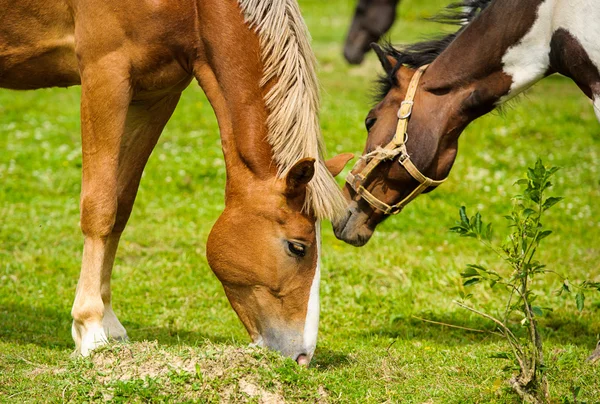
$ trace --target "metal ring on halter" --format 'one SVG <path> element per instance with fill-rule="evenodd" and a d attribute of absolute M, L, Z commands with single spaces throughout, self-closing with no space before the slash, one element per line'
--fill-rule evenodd
<path fill-rule="evenodd" d="M 412 112 L 412 108 L 414 104 L 414 101 L 412 100 L 405 100 L 401 102 L 401 106 L 398 110 L 398 111 L 397 115 L 399 119 L 406 119 L 410 116 Z M 408 105 L 410 106 L 408 111 L 404 114 L 401 115 L 402 108 L 404 105 Z"/>

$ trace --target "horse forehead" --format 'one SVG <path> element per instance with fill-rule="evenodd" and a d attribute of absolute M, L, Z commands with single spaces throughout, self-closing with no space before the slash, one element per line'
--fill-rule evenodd
<path fill-rule="evenodd" d="M 258 198 L 254 199 L 251 204 L 245 204 L 241 206 L 242 213 L 249 218 L 248 223 L 257 227 L 263 226 L 259 223 L 264 220 L 272 222 L 282 227 L 286 232 L 295 233 L 298 235 L 309 235 L 315 233 L 315 227 L 316 219 L 305 211 L 301 202 L 296 203 L 281 195 L 267 195 L 263 194 Z M 252 217 L 258 219 L 253 221 Z"/>

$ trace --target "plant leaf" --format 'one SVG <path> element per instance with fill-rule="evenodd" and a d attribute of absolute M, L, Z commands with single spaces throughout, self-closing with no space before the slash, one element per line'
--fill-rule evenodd
<path fill-rule="evenodd" d="M 463 286 L 467 286 L 475 284 L 480 282 L 481 280 L 481 278 L 479 277 L 473 277 L 471 278 L 466 280 L 463 284 Z"/>
<path fill-rule="evenodd" d="M 472 266 L 467 266 L 464 271 L 459 275 L 464 278 L 469 278 L 475 276 L 479 276 L 479 272 Z"/>
<path fill-rule="evenodd" d="M 547 230 L 540 232 L 537 237 L 536 240 L 538 242 L 544 238 L 545 238 L 551 234 L 553 232 L 550 230 Z"/>
<path fill-rule="evenodd" d="M 466 212 L 466 208 L 465 206 L 461 206 L 460 210 L 459 208 L 459 213 L 461 220 L 462 223 L 467 225 L 469 224 L 469 220 L 467 215 Z"/>
<path fill-rule="evenodd" d="M 548 209 L 565 198 L 561 197 L 548 197 L 544 202 L 542 207 L 544 211 Z"/>
<path fill-rule="evenodd" d="M 576 302 L 578 311 L 580 312 L 583 310 L 584 306 L 585 296 L 583 292 L 578 292 L 576 295 Z"/>

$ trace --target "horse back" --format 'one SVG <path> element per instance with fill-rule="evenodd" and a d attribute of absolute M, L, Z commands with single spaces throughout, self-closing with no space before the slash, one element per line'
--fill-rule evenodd
<path fill-rule="evenodd" d="M 191 69 L 187 66 L 190 56 L 198 46 L 199 38 L 195 28 L 197 23 L 192 0 L 157 1 L 131 0 L 96 0 L 90 1 L 68 0 L 0 0 L 0 87 L 15 89 L 32 89 L 48 87 L 78 85 L 81 81 L 80 70 L 101 60 L 111 60 L 110 64 L 126 66 L 126 78 L 135 84 L 134 93 L 152 93 L 166 91 L 180 91 L 189 83 Z"/>

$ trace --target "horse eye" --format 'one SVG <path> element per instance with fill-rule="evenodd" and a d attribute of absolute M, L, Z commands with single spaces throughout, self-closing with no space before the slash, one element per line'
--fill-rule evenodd
<path fill-rule="evenodd" d="M 375 118 L 367 118 L 365 121 L 365 126 L 368 132 L 372 128 L 375 123 L 377 119 Z"/>
<path fill-rule="evenodd" d="M 300 257 L 304 257 L 306 254 L 306 246 L 302 244 L 301 243 L 288 241 L 287 244 L 289 252 L 295 256 Z"/>

